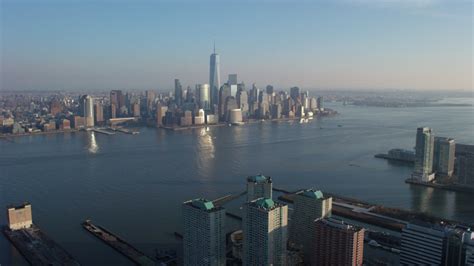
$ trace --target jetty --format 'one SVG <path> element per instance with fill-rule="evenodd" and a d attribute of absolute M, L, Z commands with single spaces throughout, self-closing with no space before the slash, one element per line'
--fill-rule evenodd
<path fill-rule="evenodd" d="M 109 131 L 102 129 L 94 129 L 91 131 L 107 135 L 113 135 L 116 133 L 114 132 Z"/>
<path fill-rule="evenodd" d="M 143 253 L 121 238 L 103 227 L 94 224 L 89 220 L 87 220 L 82 223 L 83 228 L 119 252 L 125 256 L 137 265 L 155 265 L 157 264 L 154 260 L 147 256 Z"/>
<path fill-rule="evenodd" d="M 7 238 L 18 250 L 27 261 L 32 265 L 56 265 L 75 266 L 80 265 L 69 253 L 49 237 L 39 228 L 33 224 L 29 227 L 20 229 L 12 230 L 6 226 L 4 227 L 3 232 Z"/>

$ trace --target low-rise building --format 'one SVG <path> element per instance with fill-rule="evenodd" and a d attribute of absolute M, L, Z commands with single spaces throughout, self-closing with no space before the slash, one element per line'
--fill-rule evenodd
<path fill-rule="evenodd" d="M 8 207 L 7 210 L 8 228 L 11 230 L 17 230 L 26 228 L 30 228 L 32 225 L 32 215 L 31 204 L 27 203 L 24 204 L 19 206 L 13 207 Z"/>

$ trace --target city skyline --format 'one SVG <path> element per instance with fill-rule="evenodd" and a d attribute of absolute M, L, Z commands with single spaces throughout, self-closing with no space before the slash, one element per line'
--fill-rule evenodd
<path fill-rule="evenodd" d="M 472 90 L 472 3 L 468 1 L 347 1 L 337 1 L 299 2 L 295 6 L 286 1 L 248 3 L 203 1 L 198 4 L 186 1 L 175 3 L 166 1 L 133 3 L 125 1 L 113 5 L 106 1 L 93 1 L 84 3 L 47 1 L 39 2 L 2 1 L 2 57 L 1 62 L 2 90 L 54 89 L 172 89 L 174 79 L 178 78 L 186 85 L 209 83 L 209 56 L 216 41 L 216 53 L 220 55 L 221 78 L 236 72 L 246 84 L 257 83 L 261 88 L 270 83 L 278 88 L 298 86 L 304 89 L 383 89 Z"/>

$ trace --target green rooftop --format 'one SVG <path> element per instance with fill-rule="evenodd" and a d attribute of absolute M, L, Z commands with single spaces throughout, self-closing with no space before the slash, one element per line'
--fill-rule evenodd
<path fill-rule="evenodd" d="M 303 192 L 304 197 L 305 196 L 308 197 L 315 199 L 322 199 L 324 198 L 323 193 L 319 190 L 316 191 L 312 190 L 307 190 Z"/>
<path fill-rule="evenodd" d="M 214 209 L 214 205 L 212 201 L 210 201 L 203 199 L 197 199 L 192 201 L 192 205 L 200 209 L 205 210 L 210 210 Z"/>
<path fill-rule="evenodd" d="M 260 182 L 264 182 L 268 180 L 269 178 L 265 176 L 260 174 L 260 175 L 251 176 L 246 179 L 251 182 L 255 182 L 259 183 Z"/>
<path fill-rule="evenodd" d="M 275 206 L 275 202 L 271 199 L 266 198 L 262 198 L 260 199 L 259 199 L 254 203 L 258 206 L 266 209 L 270 209 L 274 207 Z"/>

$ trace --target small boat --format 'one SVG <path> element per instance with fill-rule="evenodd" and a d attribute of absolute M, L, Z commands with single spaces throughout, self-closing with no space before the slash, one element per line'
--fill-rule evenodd
<path fill-rule="evenodd" d="M 342 127 L 342 125 L 338 125 L 338 127 Z"/>

